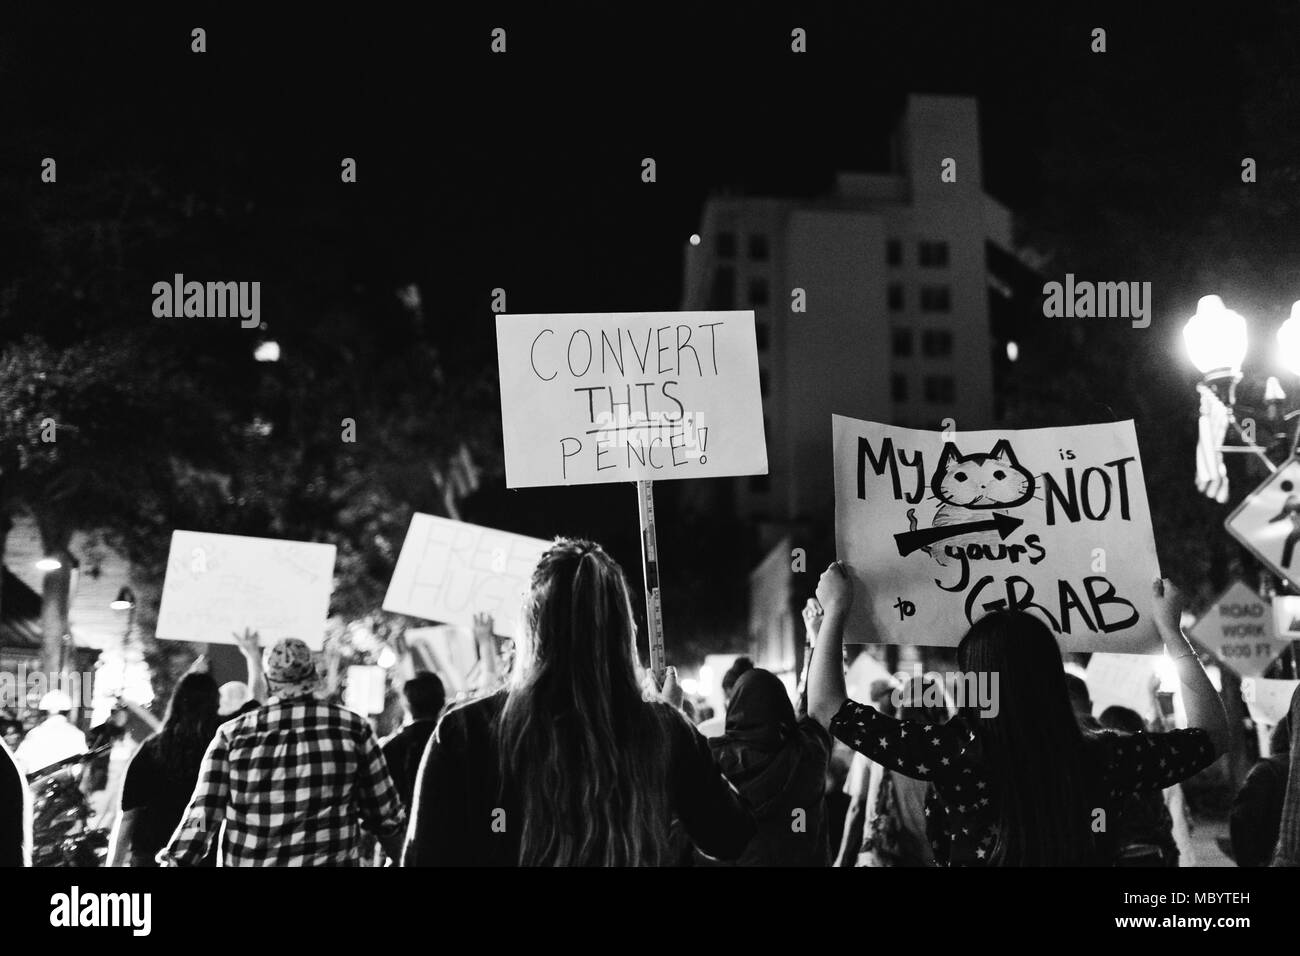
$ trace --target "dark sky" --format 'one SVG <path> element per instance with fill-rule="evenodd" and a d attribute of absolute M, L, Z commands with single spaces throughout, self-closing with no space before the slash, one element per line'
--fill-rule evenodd
<path fill-rule="evenodd" d="M 193 246 L 225 250 L 232 275 L 268 278 L 320 267 L 322 302 L 345 286 L 390 288 L 417 281 L 451 362 L 494 365 L 490 292 L 503 286 L 511 312 L 630 311 L 679 307 L 682 245 L 697 226 L 702 201 L 718 189 L 810 196 L 826 190 L 839 169 L 882 169 L 888 137 L 908 91 L 978 96 L 982 115 L 985 185 L 1031 225 L 1050 212 L 1057 231 L 1104 204 L 1158 221 L 1170 202 L 1185 206 L 1235 169 L 1243 149 L 1242 97 L 1273 73 L 1272 55 L 1294 61 L 1295 41 L 1278 29 L 1277 5 L 975 3 L 792 5 L 706 3 L 604 6 L 561 13 L 503 6 L 461 15 L 434 4 L 406 15 L 296 6 L 291 14 L 130 10 L 87 4 L 80 14 L 9 3 L 0 18 L 0 177 L 33 185 L 41 156 L 58 156 L 61 184 L 94 181 L 115 168 L 146 166 L 177 191 L 258 209 L 249 234 L 187 236 Z M 510 523 L 527 532 L 559 500 L 575 514 L 632 506 L 628 488 L 527 492 Z M 358 159 L 359 183 L 340 186 L 339 160 Z M 790 29 L 807 28 L 809 53 L 790 53 Z M 490 54 L 490 30 L 507 29 L 508 54 Z M 190 29 L 206 27 L 208 53 L 190 53 Z M 649 155 L 657 161 L 658 183 L 640 182 L 640 162 Z M 185 269 L 184 245 L 172 250 L 161 275 Z M 1106 28 L 1108 53 L 1090 53 L 1090 31 Z"/>

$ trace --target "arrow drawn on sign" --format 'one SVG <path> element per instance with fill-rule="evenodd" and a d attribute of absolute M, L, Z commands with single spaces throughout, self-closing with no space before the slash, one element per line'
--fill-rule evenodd
<path fill-rule="evenodd" d="M 899 533 L 894 535 L 900 556 L 905 556 L 942 540 L 961 535 L 979 532 L 995 531 L 1001 539 L 1005 539 L 1014 531 L 1024 523 L 1022 519 L 996 513 L 991 518 L 967 523 L 934 527 Z"/>

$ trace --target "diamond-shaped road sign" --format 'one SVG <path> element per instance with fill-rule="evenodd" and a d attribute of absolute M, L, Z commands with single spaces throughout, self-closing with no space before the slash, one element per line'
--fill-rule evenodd
<path fill-rule="evenodd" d="M 1275 573 L 1300 588 L 1300 459 L 1289 460 L 1249 495 L 1225 520 L 1225 528 Z"/>
<path fill-rule="evenodd" d="M 1272 661 L 1287 647 L 1287 640 L 1277 637 L 1274 609 L 1267 600 L 1261 598 L 1243 582 L 1237 581 L 1220 596 L 1188 630 L 1188 635 L 1213 653 L 1218 659 L 1241 675 L 1261 675 Z"/>

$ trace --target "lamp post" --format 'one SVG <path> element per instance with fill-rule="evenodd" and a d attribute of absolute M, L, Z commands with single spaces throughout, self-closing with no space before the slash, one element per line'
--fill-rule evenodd
<path fill-rule="evenodd" d="M 1248 348 L 1248 334 L 1245 320 L 1241 315 L 1227 308 L 1217 295 L 1206 295 L 1199 300 L 1197 310 L 1184 327 L 1184 339 L 1191 362 L 1203 376 L 1202 385 L 1212 391 L 1226 408 L 1229 422 L 1243 442 L 1243 446 L 1221 446 L 1216 451 L 1252 453 L 1272 474 L 1284 460 L 1300 455 L 1300 426 L 1296 427 L 1294 437 L 1288 434 L 1289 423 L 1300 416 L 1300 409 L 1282 413 L 1280 407 L 1287 399 L 1277 378 L 1269 375 L 1262 391 L 1263 416 L 1269 427 L 1261 433 L 1253 418 L 1238 419 L 1237 387 L 1243 380 L 1241 368 Z M 1290 316 L 1277 331 L 1276 363 L 1291 374 L 1300 377 L 1300 300 L 1292 304 Z M 1261 578 L 1275 592 L 1282 583 L 1264 569 Z M 1292 642 L 1292 673 L 1300 662 L 1300 642 Z"/>

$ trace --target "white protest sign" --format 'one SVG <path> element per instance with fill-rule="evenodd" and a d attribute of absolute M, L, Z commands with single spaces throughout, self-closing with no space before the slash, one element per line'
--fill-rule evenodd
<path fill-rule="evenodd" d="M 478 655 L 472 634 L 469 630 L 449 625 L 437 625 L 428 627 L 408 629 L 404 635 L 413 652 L 419 656 L 426 669 L 438 675 L 450 693 L 455 694 L 468 688 L 471 675 L 478 663 Z"/>
<path fill-rule="evenodd" d="M 366 717 L 384 712 L 386 700 L 386 675 L 383 667 L 362 665 L 350 665 L 347 669 L 347 682 L 344 689 L 344 706 L 355 713 Z"/>
<path fill-rule="evenodd" d="M 1151 687 L 1159 656 L 1103 653 L 1094 653 L 1089 660 L 1085 673 L 1085 679 L 1093 705 L 1093 715 L 1098 716 L 1109 706 L 1121 706 L 1133 710 L 1145 719 L 1149 719 L 1154 705 Z"/>
<path fill-rule="evenodd" d="M 1243 679 L 1241 683 L 1242 697 L 1254 721 L 1271 725 L 1277 725 L 1288 713 L 1296 690 L 1300 685 L 1300 680 L 1290 679 L 1269 679 L 1253 677 Z"/>
<path fill-rule="evenodd" d="M 514 488 L 542 486 L 765 474 L 768 470 L 753 311 L 498 315 L 497 336 L 507 486 Z"/>
<path fill-rule="evenodd" d="M 491 614 L 494 619 L 494 632 L 517 639 L 520 629 L 519 617 L 523 598 L 528 589 L 533 569 L 550 542 L 449 519 L 414 513 L 384 601 L 383 610 L 471 628 L 475 614 Z"/>
<path fill-rule="evenodd" d="M 1160 574 L 1133 422 L 1048 429 L 938 433 L 833 417 L 837 554 L 851 566 L 858 582 L 846 637 L 849 641 L 956 646 L 973 621 L 992 611 L 1015 607 L 1035 614 L 1056 632 L 1064 652 L 1152 653 L 1161 646 L 1149 613 L 1153 582 Z"/>
<path fill-rule="evenodd" d="M 1273 599 L 1273 616 L 1275 629 L 1278 639 L 1284 642 L 1300 640 L 1300 596 L 1286 595 L 1275 595 Z"/>
<path fill-rule="evenodd" d="M 235 635 L 248 628 L 258 632 L 264 647 L 283 637 L 298 637 L 314 650 L 323 648 L 336 552 L 334 545 L 178 530 L 173 533 L 155 634 L 160 639 L 234 645 Z"/>
<path fill-rule="evenodd" d="M 1239 581 L 1232 584 L 1188 630 L 1190 636 L 1214 654 L 1218 659 L 1241 675 L 1261 675 L 1267 667 L 1285 648 L 1285 641 L 1277 640 L 1272 607 L 1244 583 Z"/>

